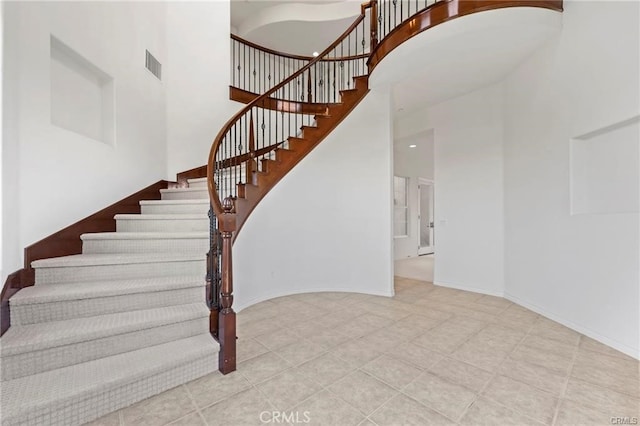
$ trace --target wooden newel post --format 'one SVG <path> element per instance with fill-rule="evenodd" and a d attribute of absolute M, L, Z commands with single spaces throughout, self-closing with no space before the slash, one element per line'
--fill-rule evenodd
<path fill-rule="evenodd" d="M 377 0 L 373 0 L 369 3 L 370 5 L 370 14 L 371 12 L 370 19 L 370 52 L 371 54 L 378 44 L 378 5 Z"/>
<path fill-rule="evenodd" d="M 220 346 L 219 359 L 219 369 L 222 374 L 227 374 L 236 370 L 236 322 L 235 313 L 232 308 L 233 300 L 232 248 L 232 237 L 236 227 L 236 215 L 234 211 L 234 200 L 230 197 L 226 197 L 223 202 L 223 213 L 219 218 L 219 227 L 222 239 L 222 252 L 221 257 L 222 263 L 221 272 L 220 311 L 218 315 L 219 326 L 218 337 Z"/>
<path fill-rule="evenodd" d="M 210 312 L 210 332 L 215 339 L 218 340 L 218 324 L 219 302 L 218 274 L 219 268 L 218 264 L 219 244 L 218 232 L 214 225 L 215 221 L 215 215 L 211 206 L 208 213 L 210 227 L 209 234 L 210 246 L 209 251 L 206 256 L 207 260 L 206 281 L 206 299 Z"/>

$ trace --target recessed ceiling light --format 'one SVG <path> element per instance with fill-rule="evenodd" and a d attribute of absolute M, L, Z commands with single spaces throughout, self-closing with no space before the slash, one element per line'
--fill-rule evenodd
<path fill-rule="evenodd" d="M 411 148 L 414 148 L 418 146 L 414 144 L 413 144 L 408 146 Z"/>
<path fill-rule="evenodd" d="M 313 51 L 313 56 L 316 57 L 320 54 L 316 51 L 314 53 Z"/>

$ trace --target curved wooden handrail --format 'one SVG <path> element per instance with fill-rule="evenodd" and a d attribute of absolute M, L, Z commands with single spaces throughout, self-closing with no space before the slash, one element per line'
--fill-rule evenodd
<path fill-rule="evenodd" d="M 284 57 L 285 58 L 297 60 L 310 61 L 315 58 L 306 56 L 291 54 L 279 51 L 262 46 L 241 37 L 232 33 L 230 35 L 231 39 L 235 40 L 246 45 L 266 53 Z"/>
<path fill-rule="evenodd" d="M 453 19 L 474 13 L 510 7 L 536 7 L 559 11 L 563 11 L 562 0 L 449 0 L 435 3 L 402 22 L 396 27 L 379 42 L 371 54 L 367 63 L 370 74 L 382 60 L 386 56 L 403 43 L 426 30 Z"/>
<path fill-rule="evenodd" d="M 310 102 L 294 101 L 270 97 L 261 104 L 261 107 L 275 111 L 281 111 L 314 115 L 317 114 L 324 114 L 330 106 L 335 104 L 325 102 L 321 103 L 315 102 Z M 229 96 L 231 100 L 247 104 L 251 102 L 261 95 L 232 86 L 230 87 Z"/>
<path fill-rule="evenodd" d="M 257 44 L 234 34 L 230 34 L 231 39 L 235 40 L 248 46 L 272 55 L 280 56 L 284 58 L 296 60 L 311 61 L 316 58 L 312 56 L 305 56 L 287 53 L 274 50 Z M 364 54 L 352 55 L 333 58 L 325 58 L 321 60 L 324 61 L 329 62 L 336 61 L 342 61 L 362 59 L 369 56 L 368 52 Z"/>
<path fill-rule="evenodd" d="M 365 11 L 370 3 L 365 3 L 361 5 L 361 13 L 347 29 L 329 46 L 322 52 L 303 67 L 247 105 L 227 121 L 214 139 L 210 152 L 207 164 L 207 184 L 211 205 L 216 216 L 221 215 L 225 212 L 222 202 L 219 197 L 215 187 L 214 176 L 216 164 L 215 157 L 222 141 L 226 134 L 237 121 L 254 107 L 258 106 L 274 93 L 282 88 L 299 76 L 303 74 L 341 43 L 365 18 Z"/>

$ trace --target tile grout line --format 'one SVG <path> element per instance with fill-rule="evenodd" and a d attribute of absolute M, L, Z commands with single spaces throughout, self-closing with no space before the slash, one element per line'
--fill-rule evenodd
<path fill-rule="evenodd" d="M 183 384 L 185 390 L 190 399 L 192 404 L 196 409 L 195 411 L 201 419 L 206 426 L 208 426 L 208 423 L 204 417 L 190 390 L 186 384 Z M 183 418 L 189 415 L 193 414 L 193 412 L 190 412 L 190 413 L 173 421 L 174 422 Z"/>
<path fill-rule="evenodd" d="M 513 348 L 510 352 L 508 352 L 498 366 L 490 379 L 488 379 L 484 386 L 479 390 L 473 403 L 468 407 L 460 418 L 461 421 L 464 417 L 464 416 L 471 406 L 477 401 L 480 396 L 483 396 L 489 400 L 511 411 L 522 415 L 528 418 L 531 418 L 530 416 L 519 411 L 513 408 L 507 406 L 498 401 L 483 395 L 483 393 L 488 387 L 491 382 L 499 375 L 501 368 L 512 353 L 516 351 L 517 348 L 521 346 L 527 337 L 531 335 L 531 331 L 533 328 L 533 324 L 520 340 Z M 537 421 L 539 420 L 532 418 L 532 420 Z"/>
<path fill-rule="evenodd" d="M 513 353 L 516 349 L 526 338 L 529 334 L 529 331 L 527 331 L 517 344 L 513 347 L 511 351 L 507 353 L 496 367 L 495 371 L 492 372 L 488 371 L 488 372 L 493 374 L 486 382 L 482 388 L 475 392 L 475 397 L 473 401 L 463 410 L 462 414 L 458 417 L 458 423 L 462 420 L 470 408 L 476 403 L 478 399 L 486 389 L 493 380 L 497 377 L 502 366 L 511 353 Z M 475 334 L 477 335 L 480 331 L 484 330 L 484 328 Z M 481 369 L 487 371 L 482 368 L 474 366 Z M 455 359 L 456 358 L 448 357 L 451 359 Z M 516 411 L 511 409 L 509 410 Z"/>

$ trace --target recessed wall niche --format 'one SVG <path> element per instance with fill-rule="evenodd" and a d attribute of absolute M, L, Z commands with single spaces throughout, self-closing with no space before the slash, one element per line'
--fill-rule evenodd
<path fill-rule="evenodd" d="M 616 123 L 574 138 L 570 141 L 571 215 L 639 212 L 640 204 L 639 194 L 640 190 L 640 115 L 633 118 Z"/>
<path fill-rule="evenodd" d="M 115 106 L 113 78 L 56 38 L 51 35 L 50 42 L 51 113 L 51 124 L 112 146 L 115 142 Z"/>

